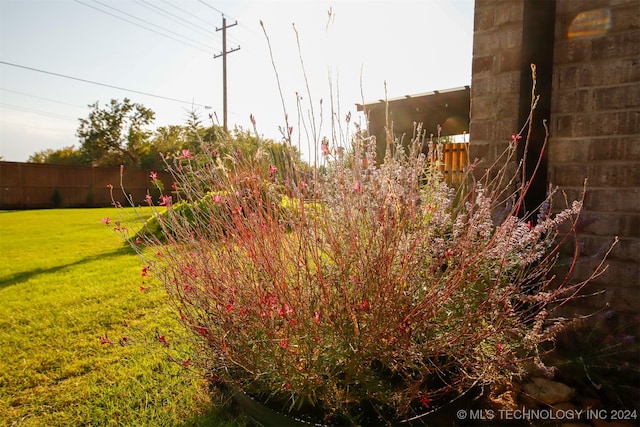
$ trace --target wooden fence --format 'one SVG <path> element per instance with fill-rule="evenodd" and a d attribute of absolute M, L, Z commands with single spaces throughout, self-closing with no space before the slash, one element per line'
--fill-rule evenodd
<path fill-rule="evenodd" d="M 110 206 L 112 202 L 108 188 L 108 184 L 114 185 L 114 193 L 119 199 L 123 199 L 120 187 L 120 168 L 82 167 L 47 164 L 9 162 L 0 162 L 0 209 L 27 209 L 65 207 L 103 207 Z M 449 185 L 457 185 L 462 181 L 468 162 L 468 143 L 447 143 L 442 146 L 442 160 L 437 164 Z M 144 204 L 144 199 L 148 191 L 157 202 L 160 193 L 150 181 L 150 170 L 125 169 L 123 177 L 124 186 L 136 204 Z M 158 177 L 168 188 L 173 182 L 171 175 L 166 172 L 158 172 Z M 430 161 L 438 161 L 433 157 Z"/>
<path fill-rule="evenodd" d="M 114 185 L 114 194 L 124 205 L 124 198 L 120 189 L 120 168 L 84 167 L 32 163 L 0 162 L 0 209 L 27 209 L 65 207 L 101 207 L 110 206 L 112 202 L 107 184 Z M 136 204 L 144 204 L 144 199 L 148 191 L 157 200 L 160 194 L 150 180 L 150 170 L 124 169 L 123 184 Z M 171 175 L 165 172 L 158 172 L 158 177 L 168 188 L 173 182 Z"/>
<path fill-rule="evenodd" d="M 463 179 L 469 163 L 468 149 L 469 143 L 447 143 L 442 145 L 442 161 L 438 160 L 435 152 L 431 153 L 430 160 L 432 162 L 437 162 L 441 172 L 448 184 L 455 186 L 461 183 Z"/>

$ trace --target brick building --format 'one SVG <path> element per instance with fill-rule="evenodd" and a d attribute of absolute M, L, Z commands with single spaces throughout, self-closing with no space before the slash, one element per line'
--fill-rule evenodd
<path fill-rule="evenodd" d="M 543 158 L 542 170 L 534 184 L 527 206 L 534 206 L 544 195 L 549 184 L 557 185 L 573 199 L 580 197 L 585 177 L 588 181 L 584 212 L 586 222 L 579 241 L 583 261 L 578 267 L 576 277 L 585 277 L 614 238 L 619 235 L 620 241 L 610 255 L 608 271 L 594 282 L 591 290 L 602 289 L 607 291 L 595 298 L 587 298 L 571 309 L 577 312 L 594 312 L 607 303 L 618 312 L 637 315 L 640 309 L 640 1 L 633 0 L 476 0 L 475 9 L 470 122 L 470 158 L 484 158 L 487 165 L 509 142 L 510 136 L 522 127 L 528 115 L 531 98 L 531 62 L 537 65 L 537 92 L 541 96 L 534 120 L 534 128 L 530 143 L 533 151 L 538 150 L 545 134 L 541 119 L 548 119 L 550 134 L 548 149 Z"/>

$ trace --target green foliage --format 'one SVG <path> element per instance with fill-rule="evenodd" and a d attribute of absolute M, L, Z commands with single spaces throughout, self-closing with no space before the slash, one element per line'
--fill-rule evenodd
<path fill-rule="evenodd" d="M 135 104 L 126 98 L 121 102 L 114 99 L 105 107 L 101 108 L 97 102 L 91 105 L 92 110 L 86 119 L 80 119 L 80 125 L 77 131 L 81 144 L 80 149 L 73 146 L 57 149 L 46 149 L 32 154 L 27 161 L 35 163 L 46 163 L 79 166 L 124 166 L 160 170 L 167 168 L 165 162 L 187 149 L 193 156 L 203 154 L 203 147 L 207 146 L 208 154 L 221 159 L 229 165 L 229 159 L 240 153 L 254 157 L 260 145 L 270 153 L 276 167 L 280 170 L 291 169 L 294 162 L 300 171 L 305 169 L 299 155 L 293 148 L 268 140 L 259 142 L 251 133 L 240 128 L 236 128 L 228 135 L 217 125 L 205 126 L 196 111 L 189 111 L 185 125 L 165 125 L 152 131 L 146 129 L 153 121 L 155 115 L 153 111 L 140 104 Z"/>
<path fill-rule="evenodd" d="M 199 141 L 199 149 L 194 152 L 186 148 L 172 156 L 165 156 L 166 167 L 195 172 L 202 168 L 211 174 L 207 179 L 194 178 L 187 174 L 176 174 L 178 181 L 174 185 L 174 192 L 179 201 L 171 205 L 171 209 L 156 210 L 135 237 L 166 242 L 166 232 L 176 237 L 173 229 L 166 226 L 171 223 L 168 217 L 181 218 L 185 227 L 190 226 L 197 227 L 197 223 L 208 218 L 216 218 L 216 223 L 226 228 L 232 226 L 230 206 L 226 203 L 230 190 L 240 194 L 251 190 L 243 182 L 231 189 L 225 187 L 227 175 L 248 159 L 255 159 L 258 165 L 255 170 L 261 181 L 259 193 L 264 200 L 270 200 L 284 210 L 292 207 L 290 203 L 285 206 L 283 200 L 286 196 L 286 188 L 275 179 L 277 175 L 291 179 L 295 181 L 309 173 L 309 167 L 300 159 L 300 155 L 296 149 L 285 144 L 266 140 L 260 140 L 249 133 L 237 128 L 229 135 L 220 134 L 221 129 L 215 125 L 207 130 L 194 127 L 190 130 L 202 130 L 204 134 L 197 134 L 198 138 L 207 137 Z M 164 191 L 163 183 L 156 181 L 156 188 L 162 195 Z M 189 129 L 180 128 L 188 133 Z M 158 199 L 152 197 L 149 202 Z M 192 126 L 200 126 L 198 122 Z"/>
<path fill-rule="evenodd" d="M 220 401 L 210 395 L 199 373 L 168 360 L 168 355 L 180 361 L 185 357 L 184 332 L 167 306 L 166 294 L 156 282 L 131 278 L 141 277 L 139 261 L 134 252 L 100 222 L 102 217 L 117 217 L 116 208 L 99 209 L 49 210 L 0 212 L 0 248 L 3 258 L 0 270 L 0 425 L 43 426 L 117 425 L 122 426 L 166 426 L 245 425 L 241 418 L 234 419 L 224 412 Z M 166 337 L 171 347 L 157 346 L 154 338 L 158 332 Z M 139 211 L 142 221 L 151 214 L 150 208 Z M 119 346 L 122 337 L 127 337 L 133 345 Z M 115 344 L 100 344 L 104 337 Z"/>
<path fill-rule="evenodd" d="M 165 167 L 161 156 L 165 153 L 175 153 L 180 151 L 189 147 L 187 140 L 187 131 L 184 126 L 176 125 L 170 125 L 168 126 L 160 127 L 155 130 L 149 141 L 144 144 L 141 150 L 140 157 L 140 167 L 146 169 L 152 169 L 161 170 Z"/>
<path fill-rule="evenodd" d="M 224 192 L 209 192 L 205 196 L 198 200 L 191 202 L 182 201 L 174 204 L 168 209 L 164 209 L 161 211 L 155 211 L 153 215 L 149 218 L 141 229 L 136 234 L 134 238 L 156 239 L 161 242 L 166 242 L 165 232 L 172 233 L 172 230 L 164 228 L 162 224 L 167 222 L 168 216 L 179 216 L 184 222 L 185 227 L 189 224 L 195 224 L 199 216 L 210 216 L 218 218 L 222 223 L 222 216 L 228 216 L 227 210 L 222 203 L 213 201 L 225 196 Z"/>
<path fill-rule="evenodd" d="M 88 164 L 87 159 L 82 152 L 73 146 L 69 146 L 58 150 L 50 149 L 46 149 L 35 153 L 30 156 L 27 161 L 31 163 L 42 163 L 57 164 L 73 166 L 84 166 Z"/>
<path fill-rule="evenodd" d="M 62 207 L 63 200 L 61 195 L 60 192 L 57 187 L 54 190 L 52 197 L 52 202 L 53 206 L 57 208 Z"/>
<path fill-rule="evenodd" d="M 151 133 L 144 128 L 152 123 L 155 117 L 155 113 L 141 104 L 132 103 L 127 97 L 121 103 L 113 98 L 106 107 L 100 108 L 98 101 L 88 106 L 92 109 L 87 119 L 80 119 L 80 125 L 76 132 L 81 142 L 81 150 L 91 164 L 98 166 L 117 166 L 121 165 L 138 166 L 143 148 Z"/>

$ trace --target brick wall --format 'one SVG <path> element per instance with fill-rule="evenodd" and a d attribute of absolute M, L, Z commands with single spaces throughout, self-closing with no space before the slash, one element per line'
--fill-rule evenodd
<path fill-rule="evenodd" d="M 588 298 L 572 308 L 576 311 L 593 312 L 607 304 L 621 313 L 638 314 L 640 309 L 640 171 L 640 5 L 637 0 L 558 0 L 545 2 L 551 4 L 553 41 L 547 51 L 551 56 L 550 69 L 550 111 L 548 115 L 550 126 L 550 140 L 546 160 L 546 183 L 557 185 L 572 198 L 579 198 L 584 179 L 589 180 L 579 245 L 583 261 L 577 266 L 576 279 L 586 277 L 616 235 L 621 239 L 609 258 L 609 270 L 593 282 L 590 290 L 606 289 L 605 293 L 595 298 Z M 523 124 L 517 106 L 526 101 L 525 72 L 533 60 L 530 47 L 535 40 L 527 40 L 525 28 L 543 30 L 525 10 L 543 3 L 531 0 L 476 0 L 471 95 L 470 156 L 484 159 L 486 165 L 502 150 L 512 134 Z"/>
<path fill-rule="evenodd" d="M 611 254 L 608 272 L 593 283 L 592 289 L 605 288 L 606 292 L 599 301 L 585 300 L 585 310 L 594 309 L 606 302 L 619 311 L 640 312 L 640 157 L 640 5 L 637 0 L 557 0 L 551 119 L 551 136 L 549 158 L 549 181 L 562 188 L 575 198 L 581 192 L 584 178 L 588 183 L 585 205 L 585 225 L 580 237 L 581 254 L 595 260 L 579 266 L 578 277 L 585 277 L 591 265 L 617 234 L 621 240 Z"/>

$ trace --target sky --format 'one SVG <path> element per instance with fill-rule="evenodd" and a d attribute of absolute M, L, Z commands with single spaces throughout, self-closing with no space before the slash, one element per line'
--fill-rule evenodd
<path fill-rule="evenodd" d="M 286 114 L 295 136 L 305 137 L 304 119 L 308 126 L 313 115 L 319 135 L 330 135 L 331 108 L 341 120 L 350 112 L 354 121 L 359 120 L 354 104 L 470 85 L 473 23 L 473 0 L 373 0 L 301 1 L 249 0 L 0 0 L 0 160 L 25 162 L 34 152 L 80 145 L 76 132 L 80 118 L 88 117 L 90 104 L 106 105 L 112 98 L 122 101 L 125 97 L 156 112 L 153 127 L 185 124 L 188 111 L 195 111 L 205 124 L 223 124 L 223 88 L 222 57 L 214 57 L 222 53 L 222 17 L 227 18 L 227 51 L 240 48 L 227 55 L 228 126 L 252 129 L 250 115 L 254 117 L 259 135 L 279 141 Z"/>

